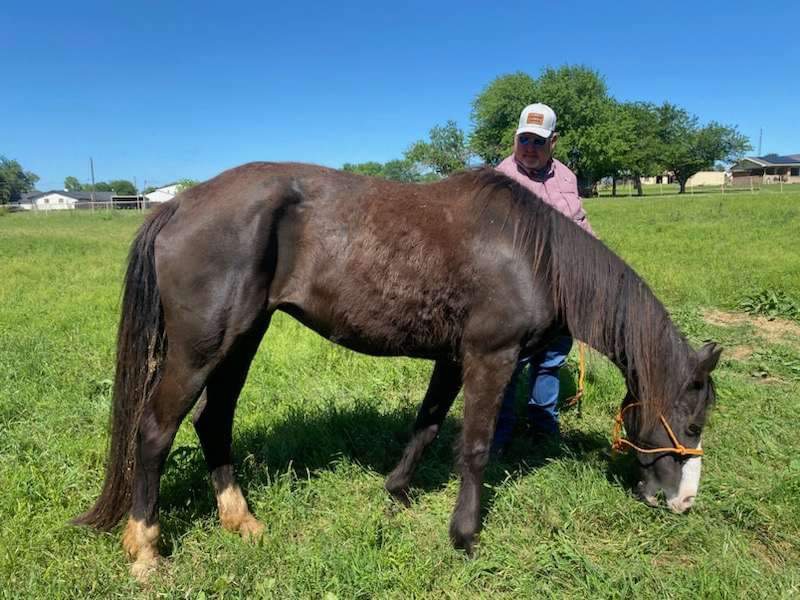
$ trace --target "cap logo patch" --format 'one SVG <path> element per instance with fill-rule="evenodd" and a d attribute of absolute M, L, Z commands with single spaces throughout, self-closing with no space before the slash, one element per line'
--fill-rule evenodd
<path fill-rule="evenodd" d="M 527 115 L 526 123 L 529 125 L 543 125 L 544 119 L 544 114 L 532 112 Z"/>

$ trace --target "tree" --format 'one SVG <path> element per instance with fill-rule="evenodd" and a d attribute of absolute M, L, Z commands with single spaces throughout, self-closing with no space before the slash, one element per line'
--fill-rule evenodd
<path fill-rule="evenodd" d="M 177 181 L 177 193 L 180 193 L 200 183 L 196 180 L 184 178 Z"/>
<path fill-rule="evenodd" d="M 114 180 L 108 183 L 115 194 L 119 196 L 126 195 L 133 196 L 137 194 L 137 191 L 133 183 L 127 180 Z"/>
<path fill-rule="evenodd" d="M 372 161 L 362 163 L 344 163 L 341 170 L 367 176 L 382 177 L 384 172 L 384 167 L 380 162 Z"/>
<path fill-rule="evenodd" d="M 34 189 L 35 183 L 40 179 L 37 175 L 31 172 L 23 170 L 20 164 L 16 161 L 0 156 L 0 204 L 19 201 L 22 195 Z"/>
<path fill-rule="evenodd" d="M 64 181 L 64 187 L 66 191 L 75 192 L 81 191 L 85 188 L 78 180 L 75 176 L 67 176 Z"/>
<path fill-rule="evenodd" d="M 564 66 L 557 69 L 546 68 L 536 80 L 526 74 L 518 73 L 498 77 L 473 100 L 472 119 L 475 125 L 471 140 L 472 149 L 489 164 L 495 164 L 513 151 L 514 136 L 521 110 L 532 102 L 542 102 L 552 107 L 558 118 L 557 129 L 560 137 L 555 150 L 555 157 L 575 169 L 583 189 L 611 172 L 609 143 L 615 139 L 616 131 L 613 119 L 614 101 L 608 96 L 606 84 L 597 72 L 582 66 Z"/>
<path fill-rule="evenodd" d="M 450 120 L 443 126 L 434 126 L 429 133 L 430 141 L 416 141 L 405 153 L 405 158 L 412 163 L 419 164 L 430 169 L 440 176 L 446 176 L 454 172 L 468 167 L 471 153 L 463 131 L 458 128 L 455 121 Z"/>
<path fill-rule="evenodd" d="M 637 195 L 642 196 L 641 177 L 655 175 L 661 171 L 661 164 L 662 147 L 658 135 L 658 114 L 654 105 L 643 102 L 630 102 L 617 105 L 617 118 L 618 138 L 622 139 L 623 145 L 619 159 L 620 172 L 629 175 L 634 179 L 637 190 Z"/>
<path fill-rule="evenodd" d="M 665 168 L 673 173 L 680 185 L 680 193 L 684 193 L 686 183 L 691 176 L 702 170 L 712 168 L 717 161 L 732 162 L 752 148 L 748 140 L 733 127 L 725 126 L 713 121 L 704 127 L 700 126 L 697 117 L 674 105 L 665 102 L 658 110 L 658 136 L 661 143 L 662 161 Z"/>
<path fill-rule="evenodd" d="M 620 144 L 619 132 L 614 120 L 616 103 L 608 96 L 606 83 L 598 72 L 583 66 L 563 66 L 556 69 L 546 68 L 536 82 L 536 101 L 549 105 L 556 112 L 559 137 L 555 152 L 556 158 L 570 165 L 576 172 L 580 186 L 587 187 L 611 172 L 613 155 L 609 150 L 610 144 Z M 571 156 L 578 156 L 577 160 L 571 160 Z"/>
<path fill-rule="evenodd" d="M 391 180 L 407 182 L 415 182 L 423 180 L 415 164 L 411 161 L 407 159 L 396 159 L 388 161 L 384 164 L 375 161 L 371 161 L 363 163 L 343 163 L 342 170 L 349 172 L 372 177 L 379 177 Z"/>
<path fill-rule="evenodd" d="M 421 180 L 420 174 L 415 164 L 411 161 L 407 159 L 397 159 L 386 162 L 383 166 L 383 172 L 382 176 L 390 180 L 406 182 L 416 182 Z"/>
<path fill-rule="evenodd" d="M 471 118 L 474 126 L 470 139 L 470 147 L 486 164 L 495 165 L 513 151 L 514 137 L 520 114 L 523 108 L 537 99 L 537 88 L 535 80 L 523 72 L 499 76 L 477 95 L 472 104 Z"/>

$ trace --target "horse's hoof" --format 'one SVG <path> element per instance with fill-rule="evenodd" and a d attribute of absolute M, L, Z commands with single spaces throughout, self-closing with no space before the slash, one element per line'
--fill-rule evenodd
<path fill-rule="evenodd" d="M 450 536 L 451 540 L 455 548 L 464 551 L 469 558 L 474 558 L 475 540 L 475 534 L 456 531 L 451 527 Z"/>
<path fill-rule="evenodd" d="M 386 488 L 392 498 L 395 502 L 401 504 L 405 508 L 409 508 L 411 505 L 411 499 L 409 495 L 408 488 L 400 488 L 392 489 Z"/>
<path fill-rule="evenodd" d="M 159 558 L 157 555 L 138 559 L 131 565 L 131 574 L 140 584 L 144 584 L 148 582 L 150 577 L 158 567 Z"/>
<path fill-rule="evenodd" d="M 265 528 L 263 524 L 253 517 L 251 516 L 242 521 L 239 527 L 239 532 L 243 540 L 251 542 L 257 542 L 262 536 Z"/>

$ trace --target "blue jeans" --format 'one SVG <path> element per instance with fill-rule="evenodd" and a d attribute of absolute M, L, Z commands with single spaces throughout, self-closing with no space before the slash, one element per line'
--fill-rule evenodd
<path fill-rule="evenodd" d="M 517 387 L 521 373 L 528 364 L 531 368 L 529 387 L 526 394 L 528 400 L 528 415 L 531 426 L 534 430 L 545 433 L 557 433 L 559 429 L 558 420 L 559 370 L 565 363 L 572 345 L 572 338 L 568 336 L 559 336 L 542 352 L 532 357 L 527 357 L 520 360 L 506 389 L 498 417 L 494 439 L 493 447 L 502 449 L 510 440 L 516 418 L 514 408 Z"/>

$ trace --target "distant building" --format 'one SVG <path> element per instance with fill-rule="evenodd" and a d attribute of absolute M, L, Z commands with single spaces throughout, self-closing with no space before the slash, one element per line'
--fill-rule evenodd
<path fill-rule="evenodd" d="M 13 210 L 31 210 L 33 207 L 33 201 L 32 199 L 42 194 L 42 192 L 37 190 L 33 190 L 22 194 L 20 199 L 16 202 L 11 202 L 9 206 Z"/>
<path fill-rule="evenodd" d="M 745 157 L 730 168 L 734 184 L 745 185 L 752 183 L 800 183 L 800 154 L 781 156 L 772 154 L 762 157 Z"/>
<path fill-rule="evenodd" d="M 641 183 L 645 185 L 662 184 L 660 183 L 670 184 L 676 181 L 672 173 L 670 172 L 665 172 L 659 175 L 646 177 L 641 177 Z"/>
<path fill-rule="evenodd" d="M 720 186 L 729 183 L 729 175 L 723 171 L 700 171 L 689 178 L 686 185 L 690 187 L 699 186 Z M 641 178 L 642 184 L 650 185 L 664 183 L 677 183 L 677 180 L 671 172 L 666 172 L 661 175 Z"/>
<path fill-rule="evenodd" d="M 727 183 L 727 173 L 723 171 L 701 171 L 691 176 L 687 181 L 687 186 L 693 187 L 696 186 L 720 186 Z"/>
<path fill-rule="evenodd" d="M 179 193 L 179 184 L 174 183 L 156 189 L 152 192 L 145 195 L 146 198 L 149 203 L 161 203 L 169 201 Z"/>
<path fill-rule="evenodd" d="M 119 196 L 112 192 L 94 192 L 54 190 L 45 192 L 32 192 L 24 195 L 17 205 L 20 210 L 69 210 L 95 207 L 98 203 L 108 206 L 110 202 L 117 208 L 134 208 L 140 206 L 141 199 L 136 196 Z"/>

